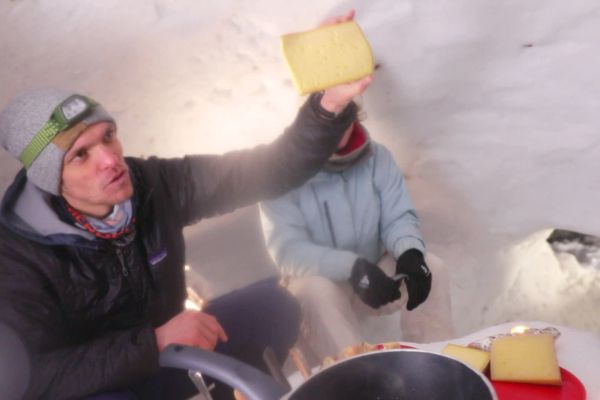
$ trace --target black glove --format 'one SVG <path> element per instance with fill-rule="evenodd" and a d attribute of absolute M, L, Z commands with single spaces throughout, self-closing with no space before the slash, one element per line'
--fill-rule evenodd
<path fill-rule="evenodd" d="M 351 276 L 349 280 L 355 292 L 363 302 L 371 307 L 376 309 L 386 304 L 394 301 L 400 298 L 399 284 L 389 277 L 376 265 L 364 259 L 358 258 L 353 266 Z"/>
<path fill-rule="evenodd" d="M 424 260 L 423 254 L 418 249 L 409 249 L 402 254 L 397 260 L 396 269 L 396 274 L 405 274 L 409 277 L 405 281 L 407 286 L 408 296 L 407 309 L 410 310 L 414 309 L 426 300 L 431 289 L 432 279 L 432 275 Z"/>

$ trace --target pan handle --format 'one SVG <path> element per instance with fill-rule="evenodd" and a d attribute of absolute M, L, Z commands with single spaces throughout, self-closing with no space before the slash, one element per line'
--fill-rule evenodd
<path fill-rule="evenodd" d="M 275 381 L 276 381 L 284 387 L 286 388 L 286 391 L 290 391 L 292 388 L 289 382 L 283 373 L 283 369 L 278 359 L 277 358 L 276 354 L 271 346 L 267 346 L 263 352 L 263 360 L 265 363 Z"/>
<path fill-rule="evenodd" d="M 160 353 L 159 364 L 164 367 L 178 368 L 190 371 L 197 371 L 212 377 L 237 389 L 249 400 L 279 400 L 289 390 L 261 371 L 230 357 L 216 353 L 189 346 L 173 344 L 168 346 Z"/>

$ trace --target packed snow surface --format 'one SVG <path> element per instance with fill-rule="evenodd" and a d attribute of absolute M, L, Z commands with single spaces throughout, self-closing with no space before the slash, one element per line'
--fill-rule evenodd
<path fill-rule="evenodd" d="M 541 320 L 600 333 L 600 272 L 596 267 L 581 266 L 569 252 L 556 256 L 546 239 L 555 227 L 600 236 L 600 135 L 600 78 L 600 3 L 593 0 L 532 0 L 528 1 L 432 0 L 317 1 L 285 2 L 270 0 L 127 0 L 16 0 L 0 2 L 0 107 L 20 90 L 36 86 L 59 86 L 83 92 L 99 100 L 117 119 L 121 139 L 128 155 L 173 157 L 189 153 L 218 153 L 272 141 L 292 119 L 301 101 L 294 89 L 279 50 L 278 36 L 314 27 L 325 18 L 354 8 L 379 64 L 374 83 L 361 100 L 368 117 L 365 122 L 374 139 L 390 147 L 406 176 L 429 249 L 444 260 L 450 272 L 455 324 L 459 334 L 510 320 Z M 207 294 L 215 295 L 275 272 L 265 254 L 254 207 L 205 222 L 188 231 L 188 261 Z M 0 185 L 6 187 L 19 167 L 4 151 L 0 155 Z"/>

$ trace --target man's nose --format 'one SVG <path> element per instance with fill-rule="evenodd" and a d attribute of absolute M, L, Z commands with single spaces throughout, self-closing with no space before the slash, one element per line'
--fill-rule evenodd
<path fill-rule="evenodd" d="M 118 164 L 120 158 L 116 151 L 108 146 L 100 146 L 99 150 L 99 163 L 101 168 L 103 169 L 107 168 L 111 168 Z"/>

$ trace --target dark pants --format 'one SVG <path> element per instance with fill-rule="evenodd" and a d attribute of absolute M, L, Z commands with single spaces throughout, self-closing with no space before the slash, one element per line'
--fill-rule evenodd
<path fill-rule="evenodd" d="M 294 298 L 283 288 L 279 286 L 276 279 L 267 279 L 235 291 L 210 301 L 203 311 L 215 316 L 226 332 L 229 339 L 226 343 L 219 343 L 214 351 L 233 357 L 268 373 L 268 369 L 262 359 L 262 354 L 267 345 L 272 348 L 282 364 L 286 358 L 289 350 L 297 339 L 300 321 L 300 309 Z M 195 387 L 187 375 L 187 371 L 166 368 L 162 368 L 160 374 L 134 389 L 138 399 L 181 399 L 191 397 L 197 393 Z M 210 392 L 215 400 L 233 399 L 232 389 L 219 382 L 215 382 L 215 388 Z"/>

